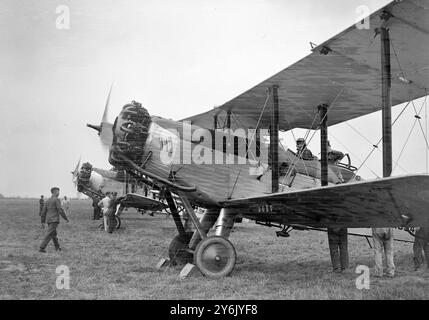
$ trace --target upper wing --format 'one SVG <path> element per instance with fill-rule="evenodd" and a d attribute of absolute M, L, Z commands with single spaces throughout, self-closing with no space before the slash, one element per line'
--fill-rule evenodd
<path fill-rule="evenodd" d="M 155 211 L 162 210 L 168 207 L 168 206 L 161 202 L 154 199 L 149 198 L 142 195 L 132 193 L 122 196 L 120 202 L 123 206 L 137 208 L 147 210 L 153 210 Z"/>
<path fill-rule="evenodd" d="M 376 36 L 376 29 L 380 27 L 382 22 L 380 16 L 387 11 L 392 16 L 385 25 L 390 29 L 392 70 L 392 106 L 427 95 L 429 83 L 429 0 L 406 0 L 393 2 L 371 15 L 369 29 L 359 29 L 354 25 L 316 48 L 308 56 L 221 106 L 210 111 L 184 119 L 200 127 L 213 128 L 213 115 L 224 116 L 226 111 L 231 111 L 237 122 L 231 120 L 231 128 L 255 128 L 267 97 L 267 89 L 275 85 L 279 86 L 279 120 L 281 130 L 289 130 L 297 127 L 315 129 L 318 121 L 314 121 L 318 105 L 325 103 L 329 105 L 329 126 L 380 110 L 381 106 L 381 51 L 380 36 Z M 270 112 L 264 112 L 259 128 L 268 128 L 270 124 Z M 412 83 L 406 83 L 405 79 L 412 81 Z"/>
<path fill-rule="evenodd" d="M 225 207 L 235 208 L 245 216 L 251 219 L 265 221 L 271 221 L 286 224 L 300 224 L 319 227 L 340 226 L 346 226 L 352 228 L 418 226 L 429 226 L 429 175 L 410 175 L 410 176 L 386 178 L 370 181 L 359 182 L 287 193 L 281 193 L 264 196 L 230 200 L 224 203 Z"/>

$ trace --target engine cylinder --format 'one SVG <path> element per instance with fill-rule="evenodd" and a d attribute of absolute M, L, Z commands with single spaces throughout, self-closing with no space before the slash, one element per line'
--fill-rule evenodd
<path fill-rule="evenodd" d="M 133 101 L 130 103 L 125 105 L 115 121 L 112 129 L 113 131 L 113 140 L 109 156 L 109 162 L 114 166 L 122 167 L 123 162 L 121 155 L 126 157 L 138 165 L 141 165 L 144 151 L 144 147 L 148 136 L 151 123 L 151 118 L 147 110 L 139 102 Z"/>

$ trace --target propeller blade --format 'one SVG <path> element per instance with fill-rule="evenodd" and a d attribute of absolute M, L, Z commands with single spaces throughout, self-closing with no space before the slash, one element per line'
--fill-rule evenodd
<path fill-rule="evenodd" d="M 76 187 L 77 185 L 77 177 L 79 173 L 79 169 L 81 161 L 81 158 L 79 158 L 78 162 L 73 172 L 72 171 L 73 178 L 72 176 L 72 180 L 74 183 Z"/>
<path fill-rule="evenodd" d="M 111 145 L 113 140 L 113 134 L 112 127 L 113 129 L 113 124 L 106 122 L 105 122 L 101 124 L 100 138 L 102 145 L 108 148 L 110 148 Z"/>
<path fill-rule="evenodd" d="M 113 81 L 112 83 L 109 90 L 108 96 L 106 102 L 104 111 L 102 119 L 102 124 L 106 122 L 107 122 L 108 112 L 109 111 L 110 99 L 113 86 Z"/>
<path fill-rule="evenodd" d="M 101 124 L 97 125 L 87 124 L 87 127 L 89 127 L 97 131 L 101 141 L 102 145 L 106 148 L 110 148 L 111 144 L 113 140 L 113 131 L 112 133 L 113 124 L 108 122 L 108 117 L 110 102 L 111 95 L 113 86 L 113 81 L 110 87 L 105 106 L 104 111 L 102 118 Z"/>

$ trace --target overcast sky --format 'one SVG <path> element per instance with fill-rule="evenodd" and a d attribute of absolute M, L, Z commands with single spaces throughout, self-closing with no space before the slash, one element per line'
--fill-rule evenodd
<path fill-rule="evenodd" d="M 311 0 L 289 1 L 274 0 L 150 1 L 110 1 L 102 0 L 44 1 L 2 0 L 0 4 L 0 131 L 0 193 L 7 195 L 36 196 L 49 193 L 49 188 L 55 185 L 61 187 L 63 195 L 76 196 L 70 173 L 80 156 L 98 167 L 109 168 L 106 151 L 101 147 L 95 132 L 85 127 L 87 122 L 96 124 L 100 122 L 110 84 L 114 81 L 109 118 L 112 122 L 124 104 L 133 100 L 140 101 L 153 114 L 178 120 L 220 105 L 310 53 L 310 42 L 321 43 L 354 23 L 358 17 L 357 6 L 366 5 L 373 12 L 389 2 L 385 0 Z M 371 150 L 371 144 L 346 125 L 340 125 L 330 129 L 332 147 L 354 154 L 354 164 L 358 166 Z M 425 144 L 421 130 L 416 126 L 405 154 L 399 163 L 406 171 L 397 168 L 393 174 L 426 172 Z M 374 144 L 381 138 L 381 119 L 378 113 L 349 122 Z M 399 154 L 414 119 L 411 107 L 394 128 L 394 160 Z M 70 8 L 70 29 L 56 29 L 56 7 L 65 4 Z M 376 151 L 366 164 L 377 174 L 381 175 L 381 153 Z M 376 176 L 364 167 L 360 174 L 368 179 Z M 311 144 L 314 153 L 319 153 L 318 141 L 315 137 Z"/>

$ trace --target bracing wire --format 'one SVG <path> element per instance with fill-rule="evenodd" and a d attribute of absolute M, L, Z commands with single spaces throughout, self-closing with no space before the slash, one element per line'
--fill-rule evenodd
<path fill-rule="evenodd" d="M 316 131 L 315 129 L 310 139 L 307 144 L 308 146 L 314 137 L 322 122 L 325 120 L 335 104 L 335 103 L 344 90 L 343 86 L 341 89 L 331 103 L 330 103 L 327 111 L 323 118 L 320 121 L 317 127 Z M 292 172 L 298 161 L 302 158 L 302 153 L 300 156 L 295 158 L 291 166 L 289 167 L 287 172 L 282 181 L 282 184 L 284 184 L 285 179 L 289 178 Z M 317 118 L 318 114 L 318 112 L 316 112 L 311 128 L 313 127 L 314 123 Z M 312 131 L 308 128 L 308 132 Z"/>
<path fill-rule="evenodd" d="M 267 90 L 267 96 L 263 107 L 259 116 L 255 130 L 252 135 L 252 136 L 251 140 L 249 144 L 249 148 L 246 150 L 246 154 L 245 158 L 247 159 L 248 154 L 250 149 L 250 147 L 252 144 L 255 136 L 260 124 L 260 122 L 264 113 L 268 102 L 270 97 L 270 92 L 271 91 Z M 234 191 L 241 173 L 242 167 L 240 167 L 239 171 L 236 178 L 232 189 L 230 193 L 229 197 L 231 197 Z"/>

